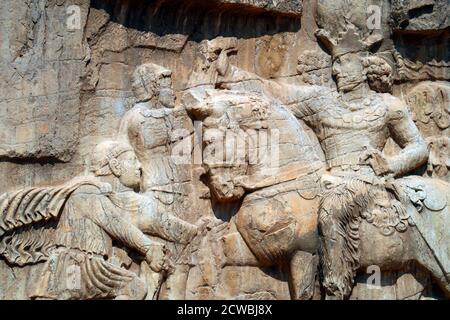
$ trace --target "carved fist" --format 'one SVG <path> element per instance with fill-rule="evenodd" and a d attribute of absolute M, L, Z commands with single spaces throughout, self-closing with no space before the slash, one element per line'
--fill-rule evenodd
<path fill-rule="evenodd" d="M 223 221 L 212 217 L 208 217 L 204 216 L 206 217 L 201 217 L 196 223 L 197 228 L 198 226 L 198 234 L 202 233 L 205 229 L 209 231 L 214 229 L 220 226 L 226 225 Z"/>
<path fill-rule="evenodd" d="M 150 268 L 155 272 L 160 272 L 165 271 L 169 273 L 173 270 L 173 264 L 170 258 L 169 251 L 164 244 L 155 244 L 148 250 L 145 259 L 149 265 Z"/>
<path fill-rule="evenodd" d="M 374 149 L 370 149 L 366 151 L 365 151 L 361 157 L 361 161 L 370 165 L 376 174 L 376 175 L 380 176 L 384 176 L 390 173 L 392 173 L 392 171 L 390 167 L 388 158 L 382 154 L 379 150 Z"/>
<path fill-rule="evenodd" d="M 197 227 L 198 233 L 200 233 L 205 229 L 206 229 L 209 224 L 211 223 L 212 219 L 209 217 L 201 217 L 195 224 Z"/>

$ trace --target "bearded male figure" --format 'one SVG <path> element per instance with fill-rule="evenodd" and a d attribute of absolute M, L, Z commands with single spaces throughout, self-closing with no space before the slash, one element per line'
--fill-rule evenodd
<path fill-rule="evenodd" d="M 385 254 L 379 263 L 388 268 L 397 268 L 412 259 L 429 270 L 447 294 L 449 286 L 448 271 L 448 249 L 437 253 L 439 245 L 427 243 L 430 239 L 420 233 L 420 228 L 414 228 L 416 211 L 410 200 L 414 190 L 434 182 L 424 180 L 419 177 L 396 180 L 424 164 L 428 158 L 427 145 L 413 121 L 407 105 L 399 99 L 386 92 L 392 87 L 391 68 L 387 62 L 376 56 L 370 56 L 369 49 L 378 42 L 372 38 L 363 39 L 352 25 L 335 40 L 319 31 L 318 36 L 331 51 L 333 62 L 332 72 L 337 82 L 338 94 L 320 87 L 303 88 L 296 97 L 295 90 L 291 91 L 290 110 L 312 128 L 316 134 L 325 155 L 328 173 L 322 177 L 323 190 L 319 211 L 320 258 L 324 285 L 328 295 L 343 298 L 351 293 L 355 272 L 360 266 L 362 256 L 368 262 L 396 238 L 401 239 L 401 249 L 392 256 Z M 379 249 L 360 244 L 362 238 L 368 242 L 372 231 L 367 225 L 361 231 L 362 221 L 373 226 L 386 237 L 380 240 Z M 382 152 L 389 136 L 402 148 L 395 156 L 387 157 Z M 446 200 L 447 187 L 439 185 L 434 192 Z M 398 235 L 408 230 L 407 235 Z M 443 234 L 449 236 L 444 229 Z M 420 250 L 422 246 L 428 248 Z M 429 251 L 431 245 L 434 249 Z"/>
<path fill-rule="evenodd" d="M 185 188 L 190 180 L 190 169 L 182 164 L 174 163 L 172 155 L 172 148 L 177 139 L 189 138 L 191 127 L 191 121 L 184 109 L 175 107 L 175 95 L 172 88 L 172 72 L 164 67 L 148 62 L 137 67 L 132 77 L 132 87 L 136 101 L 136 105 L 123 116 L 119 130 L 119 136 L 127 140 L 135 151 L 142 165 L 143 178 L 141 188 L 142 196 L 147 198 L 154 206 L 156 215 L 171 227 L 164 230 L 165 235 L 164 239 L 170 242 L 179 262 L 176 266 L 174 273 L 167 280 L 166 286 L 171 289 L 165 294 L 172 299 L 184 299 L 185 287 L 191 262 L 191 258 L 186 248 L 194 245 L 190 242 L 195 236 L 202 232 L 209 222 L 208 218 L 201 218 L 194 224 L 188 222 L 181 218 L 181 214 L 189 220 L 189 210 L 183 209 L 192 198 L 188 198 L 189 189 Z"/>
<path fill-rule="evenodd" d="M 426 163 L 428 156 L 427 146 L 411 117 L 408 107 L 404 102 L 388 93 L 392 86 L 392 67 L 383 59 L 370 53 L 380 40 L 377 36 L 362 37 L 351 23 L 337 38 L 332 38 L 321 29 L 316 35 L 331 53 L 333 64 L 332 72 L 337 84 L 338 92 L 323 86 L 297 86 L 264 79 L 228 64 L 224 75 L 217 79 L 216 87 L 233 90 L 256 91 L 278 100 L 288 107 L 297 118 L 302 120 L 315 132 L 325 156 L 327 173 L 322 176 L 322 192 L 319 211 L 320 254 L 323 283 L 328 295 L 343 298 L 349 296 L 352 290 L 354 277 L 362 261 L 399 269 L 409 261 L 415 261 L 429 271 L 444 291 L 449 294 L 449 247 L 438 244 L 433 238 L 450 239 L 450 233 L 441 225 L 450 218 L 448 210 L 448 184 L 431 179 L 416 177 L 400 178 Z M 402 148 L 396 155 L 389 157 L 383 154 L 384 147 L 390 137 Z M 382 234 L 378 249 L 363 244 L 362 237 L 373 243 L 369 236 L 376 237 L 375 232 Z M 442 213 L 434 218 L 424 218 L 423 208 Z M 422 205 L 419 193 L 425 190 L 427 206 Z M 395 251 L 383 250 L 391 245 L 395 247 Z M 239 77 L 239 83 L 230 80 Z M 435 219 L 441 223 L 429 223 Z M 418 224 L 417 228 L 411 226 Z"/>

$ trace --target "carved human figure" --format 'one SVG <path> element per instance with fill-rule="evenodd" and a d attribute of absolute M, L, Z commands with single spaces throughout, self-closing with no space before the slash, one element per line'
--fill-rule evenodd
<path fill-rule="evenodd" d="M 191 177 L 189 168 L 182 164 L 178 164 L 173 161 L 172 152 L 173 144 L 180 139 L 188 137 L 191 133 L 192 127 L 191 121 L 183 108 L 175 108 L 175 95 L 172 88 L 171 71 L 159 65 L 149 63 L 138 66 L 133 74 L 132 81 L 132 87 L 136 101 L 136 105 L 123 116 L 119 130 L 119 136 L 125 138 L 132 146 L 142 164 L 143 179 L 140 192 L 154 204 L 156 214 L 171 226 L 166 230 L 167 235 L 166 239 L 171 242 L 172 250 L 186 255 L 186 247 L 194 237 L 205 228 L 209 220 L 204 217 L 197 220 L 195 225 L 180 218 L 189 214 L 186 203 L 194 201 L 192 197 L 188 198 L 190 190 L 185 188 Z M 179 262 L 173 275 L 167 280 L 172 291 L 168 295 L 172 298 L 184 298 L 184 288 L 190 264 L 179 257 Z M 170 281 L 178 281 L 171 285 Z"/>
<path fill-rule="evenodd" d="M 449 292 L 448 278 L 450 253 L 447 246 L 441 251 L 436 249 L 440 246 L 427 234 L 439 234 L 448 238 L 448 231 L 439 226 L 423 223 L 415 228 L 411 226 L 421 219 L 412 205 L 410 190 L 420 185 L 444 199 L 445 204 L 438 208 L 445 220 L 449 219 L 447 197 L 449 188 L 437 182 L 416 177 L 415 181 L 398 179 L 424 164 L 428 158 L 427 146 L 411 117 L 407 104 L 388 93 L 392 85 L 392 69 L 383 59 L 369 54 L 369 49 L 377 44 L 380 38 L 373 35 L 363 40 L 354 26 L 350 25 L 336 40 L 319 30 L 318 37 L 331 52 L 333 63 L 332 71 L 337 83 L 338 93 L 330 88 L 319 86 L 299 86 L 283 84 L 263 79 L 233 66 L 229 67 L 227 72 L 215 86 L 223 89 L 258 92 L 277 99 L 289 108 L 294 115 L 313 129 L 318 138 L 325 156 L 327 171 L 322 177 L 323 189 L 319 211 L 319 227 L 324 285 L 329 295 L 341 298 L 346 297 L 351 293 L 355 272 L 368 263 L 376 264 L 393 270 L 413 259 L 431 273 L 445 292 Z M 400 146 L 401 151 L 390 158 L 382 152 L 389 136 Z M 394 253 L 384 249 L 395 243 L 401 243 L 399 251 Z M 377 243 L 379 249 L 371 249 L 359 243 Z M 421 216 L 433 214 L 429 200 L 429 206 Z M 230 81 L 233 76 L 240 81 Z M 432 246 L 432 250 L 423 249 Z"/>
<path fill-rule="evenodd" d="M 135 151 L 142 165 L 143 178 L 141 190 L 147 197 L 152 198 L 156 204 L 163 204 L 157 207 L 158 211 L 176 210 L 174 195 L 183 190 L 177 190 L 174 185 L 183 183 L 183 172 L 173 163 L 171 151 L 172 134 L 177 130 L 187 127 L 183 122 L 190 121 L 187 116 L 177 118 L 177 110 L 174 110 L 175 95 L 172 89 L 171 71 L 155 64 L 144 64 L 137 67 L 133 75 L 132 87 L 136 98 L 136 105 L 124 115 L 120 125 L 119 136 L 128 140 Z M 196 226 L 174 216 L 169 211 L 167 215 L 173 218 L 172 238 L 184 243 L 190 240 L 197 230 Z"/>
<path fill-rule="evenodd" d="M 1 255 L 11 263 L 21 265 L 45 261 L 42 274 L 31 290 L 29 298 L 44 299 L 143 299 L 148 292 L 144 281 L 136 273 L 126 269 L 115 254 L 113 240 L 142 256 L 154 272 L 169 271 L 171 266 L 166 247 L 162 244 L 151 240 L 144 232 L 162 237 L 167 235 L 167 226 L 155 214 L 152 206 L 148 201 L 132 190 L 139 187 L 141 176 L 141 166 L 130 145 L 117 141 L 106 141 L 98 145 L 93 151 L 91 162 L 92 175 L 78 177 L 61 186 L 55 187 L 30 188 L 3 195 L 0 203 L 4 213 L 0 218 L 1 231 Z"/>
<path fill-rule="evenodd" d="M 175 96 L 172 89 L 171 74 L 170 70 L 154 64 L 144 64 L 137 67 L 133 74 L 132 81 L 132 88 L 135 96 L 136 102 L 135 106 L 123 116 L 120 126 L 119 134 L 127 139 L 133 147 L 142 164 L 143 175 L 142 192 L 151 192 L 158 187 L 170 186 L 172 175 L 169 171 L 170 167 L 168 164 L 170 153 L 171 132 L 173 128 L 170 117 L 173 111 L 175 100 Z"/>
<path fill-rule="evenodd" d="M 337 83 L 338 94 L 321 87 L 301 88 L 297 97 L 289 101 L 291 111 L 315 131 L 325 155 L 328 173 L 321 178 L 324 188 L 319 210 L 319 231 L 321 242 L 321 263 L 325 287 L 329 295 L 341 298 L 346 297 L 351 293 L 354 275 L 360 266 L 372 262 L 392 270 L 412 259 L 429 270 L 448 294 L 448 249 L 437 257 L 434 251 L 424 250 L 422 245 L 431 240 L 413 228 L 415 211 L 405 193 L 405 181 L 392 179 L 401 177 L 424 164 L 428 155 L 426 144 L 410 115 L 407 105 L 387 92 L 392 84 L 391 67 L 379 57 L 368 56 L 368 49 L 373 43 L 368 39 L 363 40 L 351 24 L 338 39 L 331 39 L 319 33 L 319 37 L 331 51 L 333 62 L 332 71 Z M 397 154 L 390 157 L 385 156 L 382 152 L 389 136 L 402 148 Z M 403 250 L 394 255 L 382 250 L 398 240 Z M 380 230 L 385 238 L 369 237 L 372 226 Z M 446 199 L 447 188 L 434 185 L 436 193 Z M 380 247 L 366 250 L 369 241 Z M 432 181 L 420 181 L 425 185 L 433 185 Z M 448 232 L 441 230 L 444 237 Z"/>

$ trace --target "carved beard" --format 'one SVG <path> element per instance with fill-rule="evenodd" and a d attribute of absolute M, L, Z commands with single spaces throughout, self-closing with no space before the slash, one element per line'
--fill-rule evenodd
<path fill-rule="evenodd" d="M 338 90 L 341 92 L 349 92 L 356 88 L 358 86 L 365 81 L 366 81 L 365 77 L 361 77 L 361 75 L 347 75 L 343 77 L 342 76 L 338 76 L 336 77 Z"/>
<path fill-rule="evenodd" d="M 165 89 L 161 89 L 158 99 L 159 104 L 164 107 L 169 108 L 174 108 L 175 104 L 175 98 L 173 90 L 168 88 L 163 88 Z"/>

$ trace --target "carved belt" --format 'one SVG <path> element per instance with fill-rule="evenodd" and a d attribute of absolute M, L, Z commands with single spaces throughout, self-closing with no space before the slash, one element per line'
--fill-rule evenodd
<path fill-rule="evenodd" d="M 361 154 L 357 154 L 353 153 L 354 154 L 350 154 L 337 157 L 329 160 L 327 160 L 327 168 L 330 169 L 337 167 L 342 167 L 342 169 L 349 169 L 349 168 L 355 171 L 357 171 L 362 167 L 370 167 L 370 165 L 366 163 L 362 163 L 360 159 Z"/>

